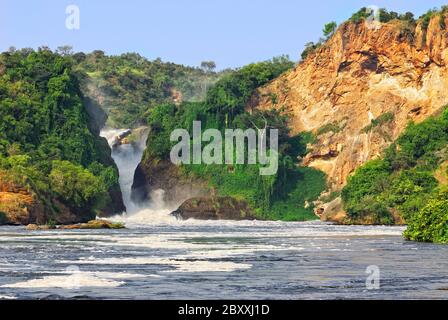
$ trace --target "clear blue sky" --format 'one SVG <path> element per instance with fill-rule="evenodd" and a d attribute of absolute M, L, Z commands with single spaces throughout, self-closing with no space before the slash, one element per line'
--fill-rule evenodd
<path fill-rule="evenodd" d="M 52 48 L 66 44 L 72 45 L 76 51 L 91 51 L 99 48 L 109 54 L 119 54 L 125 52 L 137 52 L 150 59 L 160 57 L 164 60 L 196 66 L 203 60 L 215 60 L 219 69 L 241 66 L 251 62 L 265 60 L 281 54 L 289 54 L 293 60 L 298 60 L 305 43 L 317 40 L 325 23 L 334 20 L 339 23 L 345 20 L 362 6 L 375 5 L 399 12 L 411 11 L 419 15 L 434 7 L 438 7 L 448 2 L 439 0 L 400 0 L 396 1 L 370 0 L 348 0 L 344 1 L 324 0 L 166 0 L 0 0 L 0 51 L 7 50 L 10 46 L 36 48 L 41 45 L 46 45 Z M 80 30 L 69 30 L 65 28 L 66 6 L 75 3 L 80 9 Z"/>

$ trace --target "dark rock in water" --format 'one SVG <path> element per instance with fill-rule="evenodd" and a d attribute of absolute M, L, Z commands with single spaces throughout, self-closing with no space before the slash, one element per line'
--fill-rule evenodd
<path fill-rule="evenodd" d="M 125 228 L 124 224 L 117 222 L 119 223 L 112 222 L 105 220 L 91 220 L 90 222 L 84 223 L 79 224 L 62 226 L 58 226 L 57 229 L 67 230 L 74 229 L 121 229 Z"/>
<path fill-rule="evenodd" d="M 132 193 L 131 197 L 133 201 L 137 203 L 147 201 L 151 199 L 151 193 L 157 190 L 166 190 L 164 200 L 168 206 L 177 204 L 185 200 L 190 198 L 202 196 L 210 193 L 210 189 L 207 187 L 205 182 L 197 178 L 184 175 L 179 168 L 168 160 L 161 160 L 151 156 L 146 152 L 141 162 L 138 166 L 135 172 L 132 188 Z"/>
<path fill-rule="evenodd" d="M 257 219 L 253 211 L 250 207 L 247 202 L 238 200 L 231 197 L 200 197 L 196 198 L 192 198 L 186 201 L 175 211 L 171 214 L 180 219 L 187 220 L 187 219 L 210 220 L 255 220 Z"/>
<path fill-rule="evenodd" d="M 116 136 L 114 141 L 112 144 L 112 148 L 115 148 L 122 144 L 124 144 L 124 140 L 132 134 L 132 130 L 129 129 L 125 131 Z"/>
<path fill-rule="evenodd" d="M 31 224 L 27 225 L 26 230 L 32 231 L 43 230 L 65 230 L 88 229 L 121 229 L 125 228 L 124 224 L 120 223 L 116 223 L 105 220 L 91 220 L 90 222 L 68 225 L 62 225 L 58 226 L 52 225 L 43 225 Z"/>

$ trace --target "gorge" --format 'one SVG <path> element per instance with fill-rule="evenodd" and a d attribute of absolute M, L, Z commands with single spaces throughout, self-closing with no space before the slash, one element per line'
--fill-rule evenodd
<path fill-rule="evenodd" d="M 104 51 L 73 52 L 67 48 L 10 49 L 0 55 L 0 299 L 406 299 L 447 299 L 448 213 L 448 7 L 428 11 L 420 17 L 381 10 L 373 29 L 367 7 L 361 9 L 344 22 L 327 24 L 319 43 L 308 43 L 299 63 L 282 56 L 232 69 L 216 71 L 214 61 L 204 61 L 199 68 L 145 58 L 134 52 L 108 56 Z M 279 136 L 260 149 L 276 170 L 269 174 L 262 174 L 267 162 L 254 161 L 256 141 L 249 138 L 271 130 Z M 241 133 L 239 147 L 226 154 L 225 134 Z M 172 151 L 183 151 L 183 161 L 172 161 Z M 375 274 L 375 287 L 369 286 L 369 279 Z M 188 151 L 198 150 L 196 157 Z"/>

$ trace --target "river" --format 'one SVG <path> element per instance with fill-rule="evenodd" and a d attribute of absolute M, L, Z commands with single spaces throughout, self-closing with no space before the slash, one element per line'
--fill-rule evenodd
<path fill-rule="evenodd" d="M 169 215 L 170 209 L 163 205 L 163 190 L 154 191 L 152 203 L 133 204 L 130 198 L 131 176 L 140 159 L 144 148 L 125 145 L 114 151 L 113 156 L 120 170 L 120 181 L 129 214 L 112 218 L 126 223 L 127 228 L 119 230 L 68 230 L 28 231 L 23 227 L 0 226 L 0 299 L 65 299 L 69 298 L 126 299 L 448 299 L 448 246 L 407 242 L 401 236 L 404 228 L 375 226 L 340 226 L 319 222 L 294 223 L 250 221 L 179 221 Z M 377 271 L 373 288 L 367 269 Z"/>
<path fill-rule="evenodd" d="M 402 227 L 388 227 L 335 226 L 319 222 L 299 223 L 265 222 L 219 222 L 179 221 L 173 220 L 145 224 L 128 222 L 128 228 L 120 230 L 26 231 L 23 227 L 0 227 L 0 298 L 14 299 L 59 298 L 142 299 L 430 299 L 448 299 L 448 247 L 435 245 L 406 242 L 401 237 Z M 372 264 L 380 268 L 380 290 L 368 290 L 366 268 Z"/>

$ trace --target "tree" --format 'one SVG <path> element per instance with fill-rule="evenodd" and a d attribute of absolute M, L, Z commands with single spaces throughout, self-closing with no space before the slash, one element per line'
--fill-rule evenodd
<path fill-rule="evenodd" d="M 213 72 L 216 68 L 216 63 L 213 61 L 204 61 L 202 62 L 201 63 L 201 69 L 205 70 L 204 71 L 204 72 L 209 73 Z"/>
<path fill-rule="evenodd" d="M 305 48 L 301 54 L 302 61 L 303 60 L 304 60 L 312 53 L 318 48 L 318 44 L 313 43 L 315 42 L 310 42 L 305 45 Z"/>
<path fill-rule="evenodd" d="M 63 45 L 65 46 L 61 46 L 57 47 L 57 51 L 56 52 L 63 56 L 69 56 L 73 54 L 73 47 L 69 45 Z"/>
<path fill-rule="evenodd" d="M 75 208 L 82 210 L 88 210 L 95 207 L 106 194 L 106 188 L 101 179 L 93 175 L 90 171 L 72 163 L 67 161 L 53 161 L 52 165 L 53 168 L 49 176 L 52 189 L 63 201 Z"/>
<path fill-rule="evenodd" d="M 337 27 L 337 23 L 333 21 L 329 23 L 327 23 L 324 27 L 323 32 L 325 37 L 328 38 L 332 36 L 335 31 Z"/>

